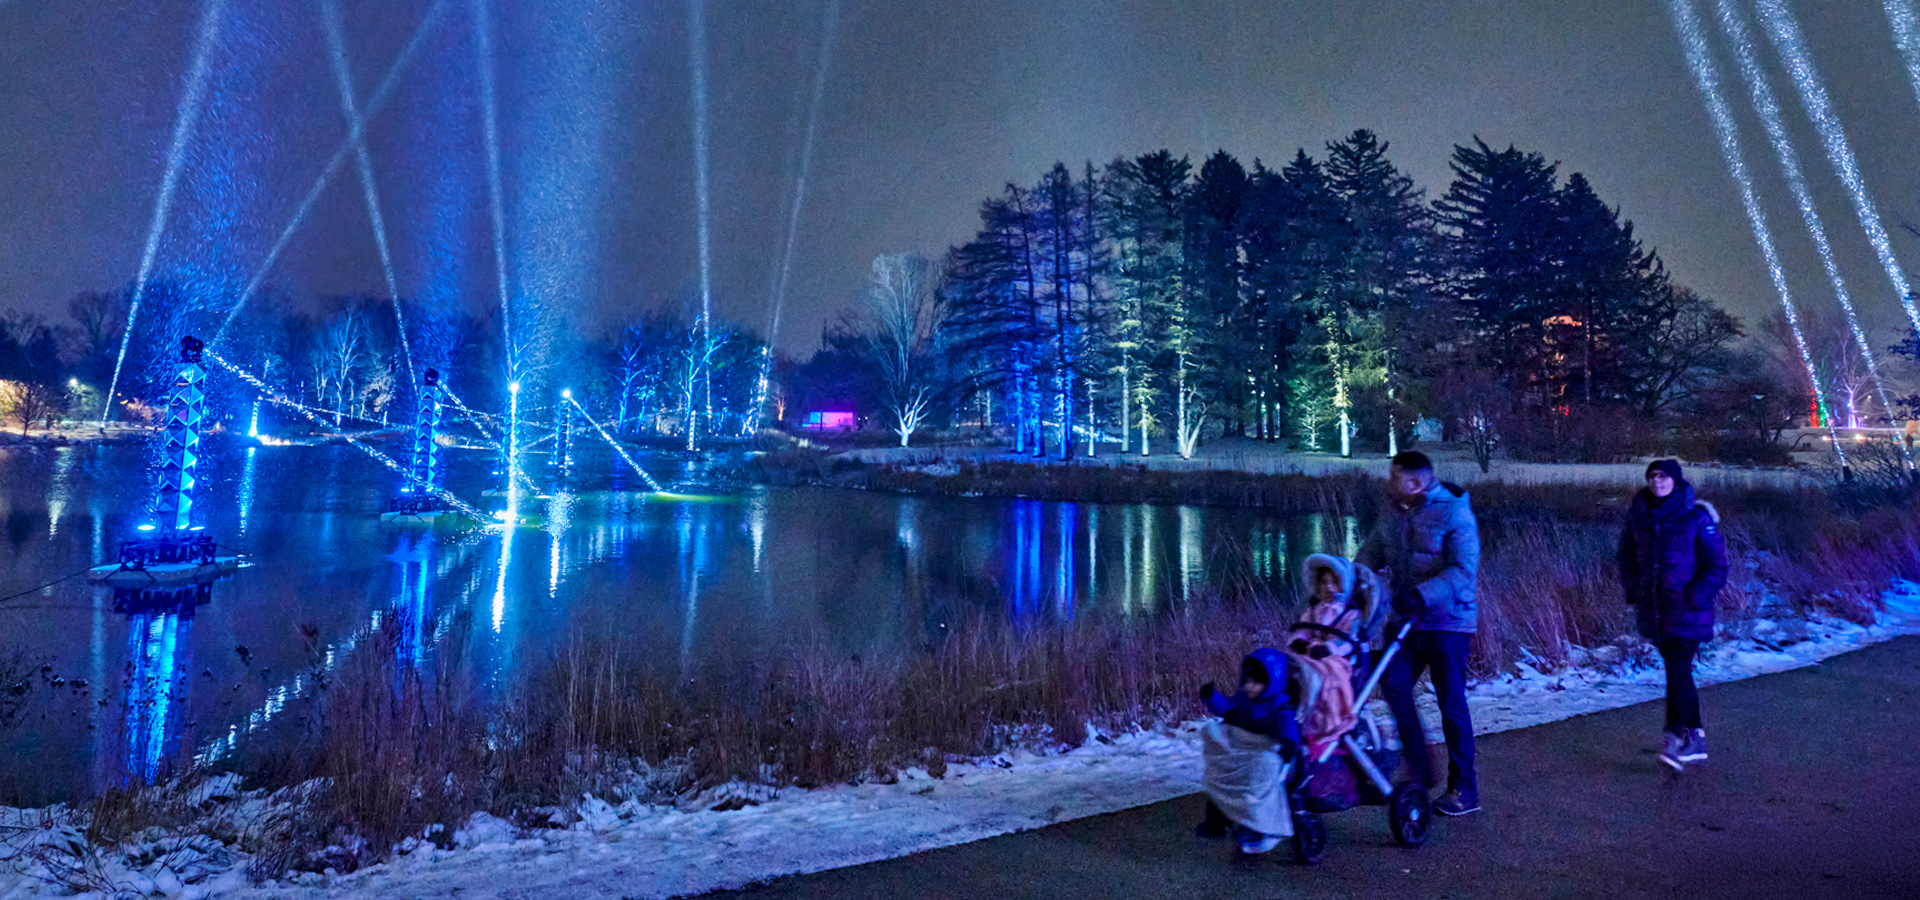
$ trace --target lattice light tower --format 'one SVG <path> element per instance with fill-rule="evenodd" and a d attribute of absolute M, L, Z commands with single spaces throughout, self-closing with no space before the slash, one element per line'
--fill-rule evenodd
<path fill-rule="evenodd" d="M 138 569 L 158 564 L 213 562 L 216 543 L 192 524 L 199 458 L 200 428 L 206 417 L 205 370 L 203 363 L 204 344 L 196 338 L 188 335 L 182 339 L 179 368 L 167 408 L 163 454 L 159 471 L 157 496 L 153 510 L 155 521 L 138 527 L 142 536 L 121 543 L 121 565 Z"/>
<path fill-rule="evenodd" d="M 562 393 L 562 401 L 556 405 L 554 440 L 555 444 L 549 463 L 556 487 L 562 487 L 570 483 L 574 459 L 574 449 L 572 434 L 574 428 L 571 389 L 564 389 Z"/>
<path fill-rule="evenodd" d="M 206 372 L 202 363 L 203 343 L 189 335 L 183 339 L 179 371 L 169 403 L 165 429 L 165 445 L 156 511 L 160 529 L 184 532 L 192 527 L 192 510 L 197 479 L 200 427 L 205 417 L 206 397 L 204 391 Z"/>
<path fill-rule="evenodd" d="M 393 500 L 392 511 L 396 513 L 416 514 L 441 510 L 441 501 L 436 490 L 439 476 L 437 438 L 442 409 L 442 393 L 437 369 L 426 369 L 418 395 L 418 404 L 409 473 L 411 479 L 402 486 L 402 495 Z"/>

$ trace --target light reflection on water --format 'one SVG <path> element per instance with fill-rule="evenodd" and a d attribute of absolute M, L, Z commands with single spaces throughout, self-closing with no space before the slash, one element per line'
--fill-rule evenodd
<path fill-rule="evenodd" d="M 209 446 L 207 492 L 199 505 L 218 541 L 250 551 L 254 565 L 211 587 L 207 602 L 136 609 L 75 578 L 0 608 L 0 660 L 17 650 L 61 679 L 85 679 L 88 688 L 37 686 L 22 722 L 0 730 L 0 802 L 44 802 L 125 778 L 165 773 L 187 758 L 216 759 L 255 735 L 295 727 L 315 678 L 368 652 L 391 653 L 396 679 L 450 653 L 471 669 L 477 698 L 498 697 L 575 635 L 608 641 L 624 658 L 665 661 L 687 677 L 753 662 L 805 642 L 844 654 L 873 655 L 932 647 L 983 616 L 1027 628 L 1058 626 L 1090 616 L 1117 615 L 1143 622 L 1212 591 L 1290 594 L 1293 567 L 1308 551 L 1356 549 L 1362 525 L 1350 517 L 1278 517 L 1246 510 L 911 496 L 807 488 L 751 490 L 737 497 L 651 496 L 609 489 L 605 479 L 521 510 L 529 524 L 457 532 L 384 526 L 376 519 L 394 485 L 350 448 L 246 447 L 216 441 Z M 139 447 L 0 452 L 0 508 L 9 527 L 0 551 L 0 596 L 33 586 L 107 557 L 144 504 L 150 487 Z M 475 454 L 449 460 L 455 490 L 478 497 L 490 462 Z M 582 447 L 575 474 L 607 471 L 611 462 Z"/>

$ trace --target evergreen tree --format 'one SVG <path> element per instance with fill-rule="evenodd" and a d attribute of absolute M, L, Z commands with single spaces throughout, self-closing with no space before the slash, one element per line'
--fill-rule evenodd
<path fill-rule="evenodd" d="M 1115 293 L 1118 305 L 1115 347 L 1120 350 L 1119 372 L 1126 406 L 1131 408 L 1142 456 L 1150 453 L 1150 435 L 1161 430 L 1162 391 L 1174 390 L 1176 411 L 1184 411 L 1194 345 L 1189 320 L 1190 292 L 1186 283 L 1185 222 L 1191 163 L 1162 150 L 1129 160 L 1118 160 L 1110 167 L 1109 188 L 1113 240 L 1115 244 Z M 1176 433 L 1182 433 L 1184 415 L 1175 421 Z"/>
<path fill-rule="evenodd" d="M 1572 319 L 1572 328 L 1577 331 L 1579 396 L 1585 403 L 1622 397 L 1632 389 L 1621 381 L 1619 331 L 1634 305 L 1657 301 L 1665 274 L 1656 255 L 1644 249 L 1634 236 L 1632 223 L 1620 220 L 1618 211 L 1603 204 L 1582 174 L 1573 173 L 1559 195 L 1564 264 L 1560 271 L 1564 282 L 1557 294 L 1571 302 L 1564 313 Z"/>
<path fill-rule="evenodd" d="M 1472 319 L 1463 324 L 1476 340 L 1479 360 L 1521 390 L 1542 398 L 1545 343 L 1542 336 L 1546 320 L 1557 311 L 1564 280 L 1557 269 L 1562 238 L 1559 194 L 1555 184 L 1557 166 L 1537 153 L 1524 153 L 1512 147 L 1496 152 L 1476 136 L 1472 146 L 1456 146 L 1451 166 L 1456 179 L 1435 206 L 1445 235 L 1450 291 Z"/>
<path fill-rule="evenodd" d="M 1397 421 L 1394 409 L 1398 384 L 1394 362 L 1397 357 L 1403 363 L 1423 349 L 1414 339 L 1413 319 L 1425 305 L 1430 279 L 1428 252 L 1434 241 L 1423 192 L 1385 157 L 1388 144 L 1364 128 L 1329 146 L 1325 169 L 1329 186 L 1344 203 L 1350 234 L 1343 274 L 1347 308 L 1345 337 L 1351 347 L 1356 382 L 1384 388 L 1382 409 L 1389 452 L 1397 452 Z"/>
<path fill-rule="evenodd" d="M 1243 300 L 1242 228 L 1251 181 L 1244 167 L 1231 155 L 1220 149 L 1203 163 L 1188 196 L 1185 257 L 1194 305 L 1194 321 L 1208 356 L 1200 367 L 1206 394 L 1217 399 L 1228 434 L 1245 434 L 1245 422 L 1252 395 L 1247 376 L 1259 355 L 1257 334 L 1247 327 L 1250 310 Z"/>

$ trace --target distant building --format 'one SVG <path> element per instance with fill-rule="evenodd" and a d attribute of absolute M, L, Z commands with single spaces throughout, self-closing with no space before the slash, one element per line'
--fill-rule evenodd
<path fill-rule="evenodd" d="M 850 430 L 857 427 L 856 414 L 850 411 L 810 411 L 802 424 L 802 428 L 818 430 Z"/>

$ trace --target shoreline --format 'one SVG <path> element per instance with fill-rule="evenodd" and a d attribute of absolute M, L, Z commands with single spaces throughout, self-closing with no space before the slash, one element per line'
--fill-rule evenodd
<path fill-rule="evenodd" d="M 511 823 L 481 811 L 434 839 L 406 838 L 388 859 L 351 872 L 306 872 L 253 885 L 245 877 L 254 857 L 239 847 L 243 837 L 297 811 L 300 786 L 275 792 L 239 792 L 236 776 L 220 776 L 178 789 L 204 816 L 188 827 L 105 848 L 87 843 L 80 814 L 64 807 L 0 812 L 0 895 L 19 896 L 71 895 L 41 858 L 65 856 L 71 864 L 65 884 L 81 890 L 125 890 L 165 896 L 358 900 L 390 896 L 493 897 L 546 890 L 582 897 L 673 897 L 743 887 L 777 878 L 876 861 L 1168 800 L 1198 791 L 1198 724 L 1194 718 L 1174 727 L 1106 733 L 1091 729 L 1079 747 L 1037 747 L 955 762 L 937 774 L 920 767 L 906 770 L 893 782 L 788 789 L 730 782 L 669 805 L 586 795 L 542 826 Z M 1660 669 L 1640 656 L 1605 653 L 1614 644 L 1584 650 L 1583 664 L 1557 669 L 1531 666 L 1469 686 L 1477 734 L 1497 733 L 1659 699 L 1664 689 Z M 1920 583 L 1902 581 L 1882 594 L 1883 612 L 1868 626 L 1822 616 L 1799 621 L 1749 620 L 1742 635 L 1723 636 L 1701 657 L 1698 680 L 1704 686 L 1789 671 L 1891 639 L 1920 634 Z M 1440 738 L 1430 690 L 1420 695 L 1430 741 Z"/>

